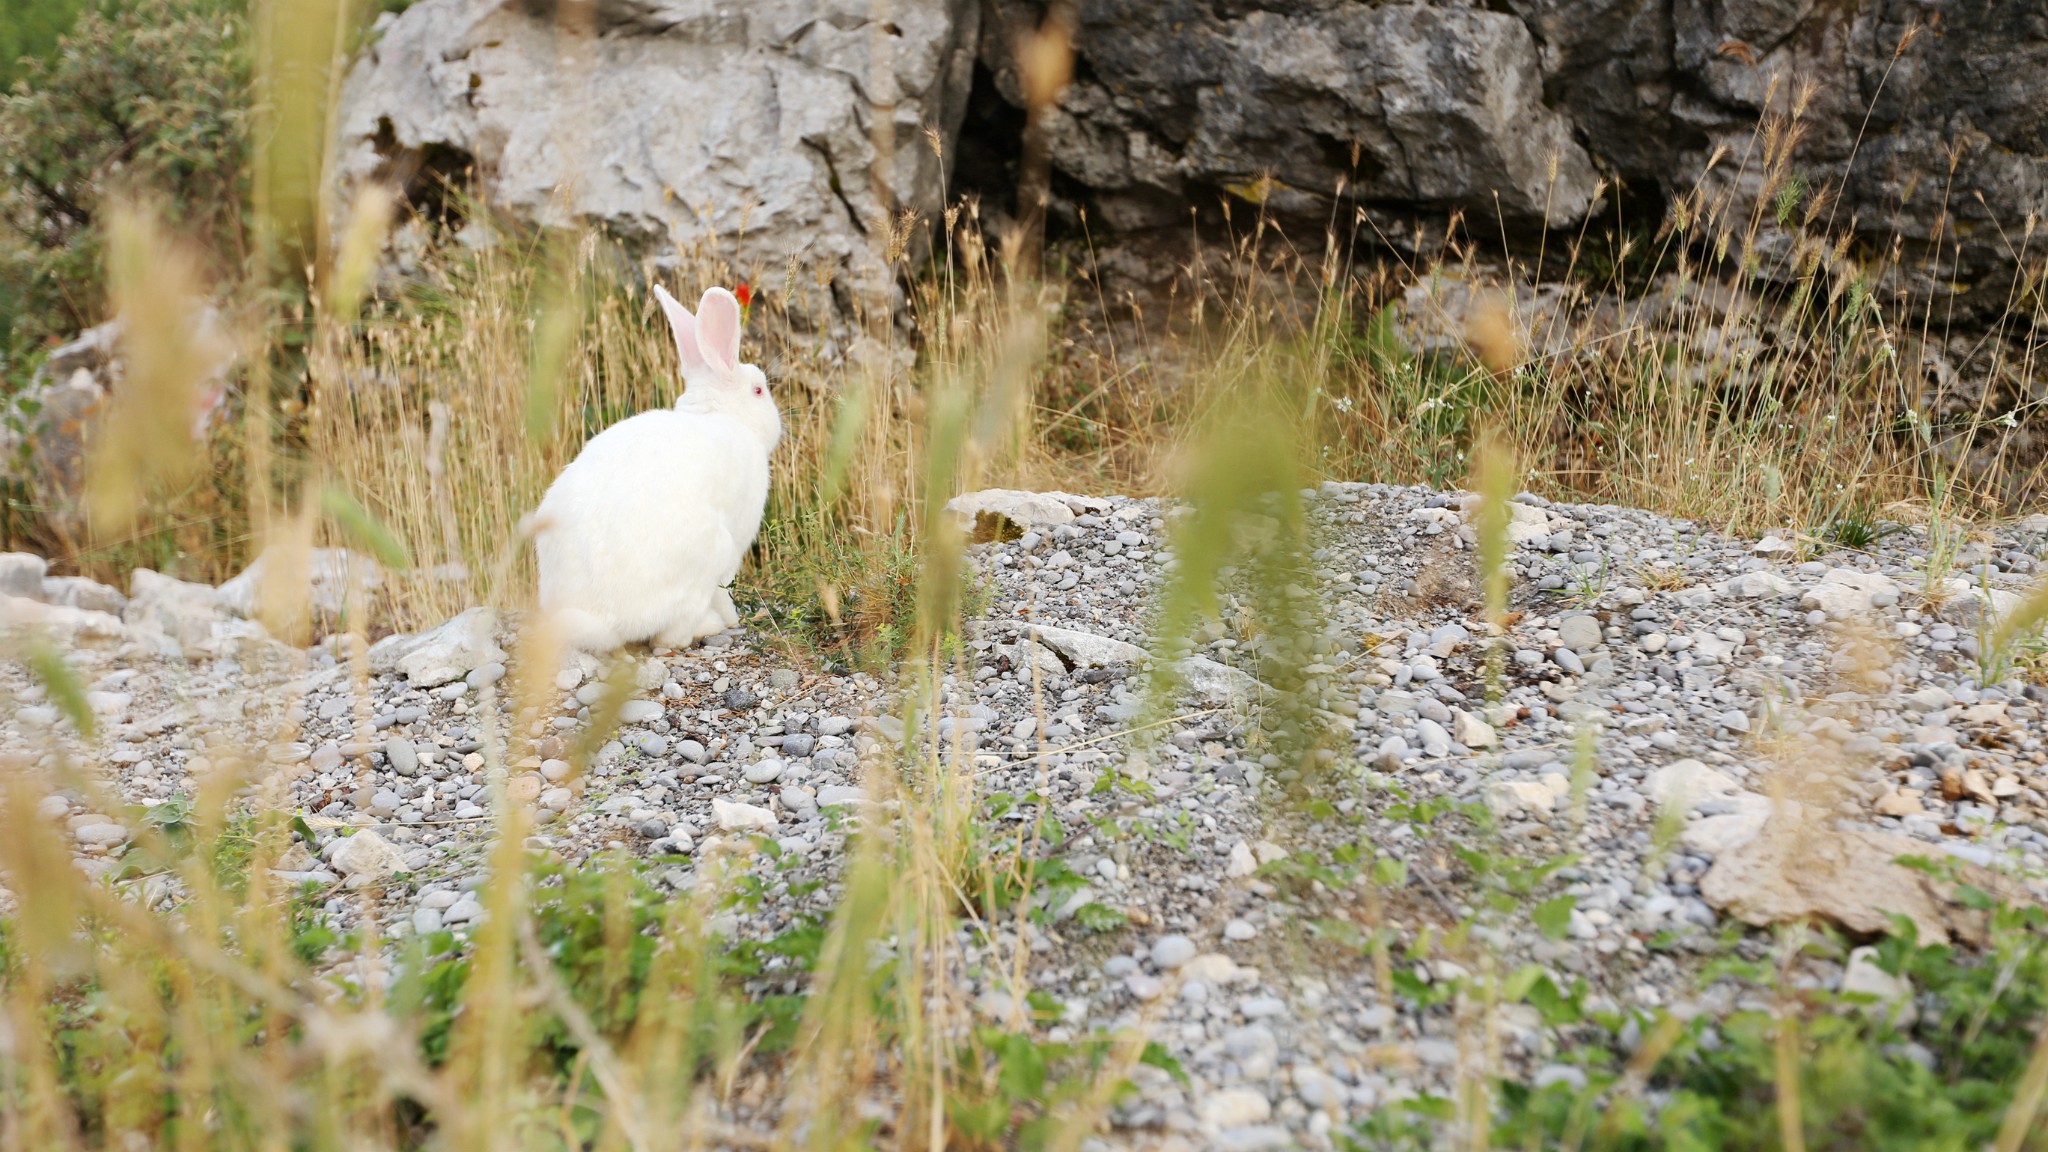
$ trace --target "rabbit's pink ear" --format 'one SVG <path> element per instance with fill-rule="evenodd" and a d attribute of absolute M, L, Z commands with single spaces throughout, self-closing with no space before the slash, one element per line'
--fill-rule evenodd
<path fill-rule="evenodd" d="M 687 376 L 700 372 L 706 367 L 698 345 L 698 321 L 664 288 L 656 283 L 654 293 L 668 320 L 679 355 L 683 374 Z"/>
<path fill-rule="evenodd" d="M 741 310 L 737 298 L 723 287 L 713 287 L 706 291 L 700 301 L 697 323 L 698 347 L 704 362 L 715 371 L 729 373 L 738 367 L 741 330 Z"/>

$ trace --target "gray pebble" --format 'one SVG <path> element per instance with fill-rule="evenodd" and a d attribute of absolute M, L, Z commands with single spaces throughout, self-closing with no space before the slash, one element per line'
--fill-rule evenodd
<path fill-rule="evenodd" d="M 663 717 L 664 711 L 662 705 L 657 701 L 641 699 L 625 701 L 620 707 L 619 719 L 622 724 L 640 725 L 650 723 Z"/>
<path fill-rule="evenodd" d="M 420 766 L 417 752 L 411 741 L 402 738 L 394 737 L 384 743 L 384 750 L 387 761 L 392 771 L 403 777 L 417 777 Z"/>
<path fill-rule="evenodd" d="M 1188 936 L 1180 934 L 1168 934 L 1155 941 L 1151 949 L 1151 958 L 1154 965 L 1161 970 L 1176 969 L 1197 955 L 1197 946 Z"/>

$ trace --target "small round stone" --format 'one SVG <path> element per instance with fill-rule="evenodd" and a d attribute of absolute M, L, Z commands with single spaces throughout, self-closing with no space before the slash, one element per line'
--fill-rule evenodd
<path fill-rule="evenodd" d="M 625 701 L 620 707 L 619 719 L 622 724 L 646 724 L 662 718 L 664 711 L 662 705 L 657 701 L 641 699 Z"/>
<path fill-rule="evenodd" d="M 1564 617 L 1558 624 L 1560 643 L 1572 649 L 1584 651 L 1597 647 L 1602 641 L 1602 631 L 1598 618 L 1582 614 Z"/>
<path fill-rule="evenodd" d="M 1180 934 L 1171 934 L 1161 937 L 1153 943 L 1150 954 L 1153 964 L 1162 971 L 1178 968 L 1197 955 L 1197 946 L 1188 936 Z"/>
<path fill-rule="evenodd" d="M 386 741 L 384 750 L 387 761 L 392 771 L 403 777 L 416 777 L 419 772 L 420 763 L 418 753 L 411 741 L 402 738 L 394 737 Z"/>

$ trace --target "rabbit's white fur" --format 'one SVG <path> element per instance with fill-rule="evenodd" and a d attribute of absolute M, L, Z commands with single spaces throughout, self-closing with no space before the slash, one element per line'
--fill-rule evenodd
<path fill-rule="evenodd" d="M 738 623 L 727 588 L 758 532 L 769 484 L 769 455 L 780 437 L 781 420 L 760 368 L 739 362 L 741 311 L 737 299 L 723 288 L 706 290 L 695 317 L 657 285 L 655 289 L 677 344 L 685 388 L 674 408 L 648 411 L 619 422 L 594 437 L 551 485 L 533 519 L 541 610 L 552 615 L 567 644 L 597 653 L 642 640 L 679 647 Z"/>

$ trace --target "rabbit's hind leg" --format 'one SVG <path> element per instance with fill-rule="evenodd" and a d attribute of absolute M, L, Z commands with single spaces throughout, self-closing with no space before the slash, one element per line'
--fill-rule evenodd
<path fill-rule="evenodd" d="M 620 647 L 623 642 L 612 623 L 594 614 L 577 609 L 560 609 L 553 614 L 553 622 L 564 642 L 571 647 L 597 655 L 606 654 Z"/>
<path fill-rule="evenodd" d="M 656 634 L 652 641 L 656 645 L 681 649 L 688 648 L 699 639 L 720 631 L 727 626 L 722 622 L 720 603 L 724 602 L 724 612 L 733 612 L 730 599 L 723 589 L 715 589 L 708 605 L 702 598 L 693 598 L 677 606 L 670 616 L 672 623 Z"/>
<path fill-rule="evenodd" d="M 679 649 L 687 649 L 703 636 L 709 634 L 702 629 L 701 625 L 689 625 L 677 624 L 657 634 L 651 640 L 652 646 Z"/>
<path fill-rule="evenodd" d="M 738 614 L 728 591 L 723 588 L 717 588 L 713 592 L 709 606 L 703 611 L 694 630 L 698 637 L 710 636 L 734 627 L 738 624 Z"/>
<path fill-rule="evenodd" d="M 736 627 L 739 621 L 739 617 L 728 588 L 720 587 L 714 590 L 711 600 L 711 618 L 717 625 L 710 630 L 714 632 Z"/>

